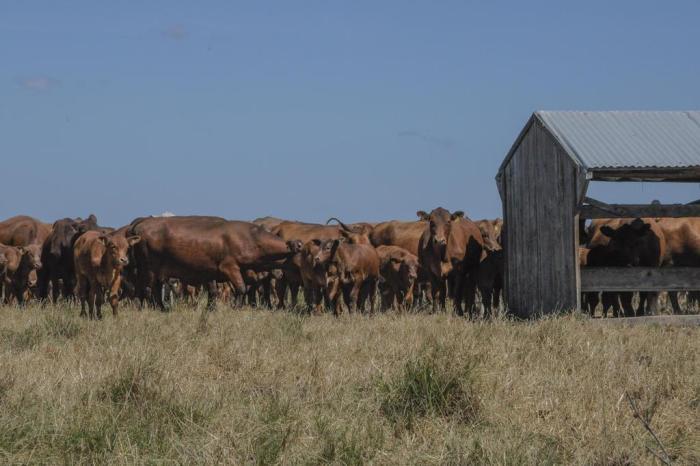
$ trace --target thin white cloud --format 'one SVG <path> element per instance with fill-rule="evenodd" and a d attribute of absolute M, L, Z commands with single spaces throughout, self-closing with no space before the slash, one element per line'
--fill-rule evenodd
<path fill-rule="evenodd" d="M 164 36 L 165 36 L 173 40 L 179 41 L 184 39 L 188 36 L 188 32 L 183 24 L 174 24 L 167 27 L 163 32 Z"/>
<path fill-rule="evenodd" d="M 26 77 L 18 79 L 18 84 L 25 89 L 40 92 L 47 91 L 52 88 L 58 85 L 59 81 L 55 79 L 45 76 L 34 76 L 30 77 Z"/>
<path fill-rule="evenodd" d="M 429 134 L 424 133 L 414 130 L 406 130 L 398 132 L 398 137 L 410 137 L 417 138 L 429 143 L 440 147 L 444 149 L 449 149 L 455 146 L 456 142 L 450 139 L 436 136 Z"/>

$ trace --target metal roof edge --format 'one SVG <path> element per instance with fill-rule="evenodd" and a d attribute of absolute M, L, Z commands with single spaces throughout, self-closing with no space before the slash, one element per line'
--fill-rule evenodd
<path fill-rule="evenodd" d="M 575 163 L 586 171 L 590 170 L 571 146 L 563 135 L 559 134 L 556 128 L 548 124 L 542 116 L 543 113 L 548 111 L 539 110 L 534 113 L 537 119 L 550 134 L 561 148 L 565 152 L 570 156 Z"/>

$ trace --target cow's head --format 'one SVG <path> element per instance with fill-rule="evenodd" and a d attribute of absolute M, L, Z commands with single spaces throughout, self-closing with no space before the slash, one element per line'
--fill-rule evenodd
<path fill-rule="evenodd" d="M 326 223 L 327 225 L 330 221 L 335 220 L 339 224 L 340 228 L 339 232 L 346 241 L 350 244 L 370 244 L 369 236 L 373 229 L 371 225 L 363 223 L 354 225 L 351 227 L 345 224 L 335 217 L 331 217 Z"/>
<path fill-rule="evenodd" d="M 38 275 L 36 269 L 31 269 L 28 275 L 27 286 L 31 289 L 35 288 L 37 286 L 38 280 Z"/>
<path fill-rule="evenodd" d="M 447 248 L 447 245 L 451 230 L 452 223 L 464 217 L 464 211 L 458 211 L 451 213 L 446 209 L 439 207 L 428 213 L 419 210 L 416 215 L 422 220 L 429 222 L 429 245 L 439 251 L 441 260 L 444 260 Z"/>
<path fill-rule="evenodd" d="M 481 220 L 476 223 L 480 231 L 484 241 L 484 245 L 487 251 L 495 251 L 501 249 L 500 240 L 500 234 L 502 223 L 498 223 L 498 220 Z"/>
<path fill-rule="evenodd" d="M 313 263 L 314 267 L 319 266 L 325 267 L 334 260 L 338 247 L 345 239 L 329 239 L 323 240 L 315 239 L 311 241 L 315 247 L 312 249 L 316 252 L 313 256 Z"/>
<path fill-rule="evenodd" d="M 638 266 L 642 255 L 649 240 L 650 236 L 655 236 L 651 229 L 651 225 L 645 222 L 642 219 L 638 218 L 631 222 L 622 224 L 616 229 L 604 224 L 600 229 L 601 233 L 610 238 L 608 248 L 611 253 L 619 264 L 615 265 Z"/>
<path fill-rule="evenodd" d="M 302 252 L 301 251 L 303 247 L 303 242 L 300 240 L 290 240 L 286 242 L 289 252 L 293 254 L 298 254 L 296 253 Z"/>
<path fill-rule="evenodd" d="M 29 245 L 29 246 L 18 247 L 20 253 L 22 257 L 22 261 L 26 261 L 27 267 L 32 270 L 37 270 L 42 268 L 41 255 L 41 247 L 37 245 Z"/>
<path fill-rule="evenodd" d="M 418 267 L 419 267 L 417 259 L 412 257 L 408 257 L 398 261 L 398 276 L 401 283 L 403 289 L 410 289 L 413 285 L 417 279 L 418 275 Z M 393 263 L 395 259 L 392 258 Z"/>
<path fill-rule="evenodd" d="M 128 256 L 129 248 L 140 241 L 141 237 L 137 235 L 128 237 L 121 235 L 101 235 L 98 240 L 105 246 L 106 250 L 105 254 L 107 254 L 112 264 L 118 267 L 124 267 L 129 264 L 129 260 Z"/>
<path fill-rule="evenodd" d="M 55 222 L 52 227 L 51 237 L 49 239 L 49 252 L 54 256 L 59 256 L 70 248 L 79 232 L 79 221 L 69 218 L 65 218 Z"/>

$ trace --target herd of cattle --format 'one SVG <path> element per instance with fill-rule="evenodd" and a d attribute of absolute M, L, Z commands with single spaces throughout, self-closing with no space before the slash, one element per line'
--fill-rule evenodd
<path fill-rule="evenodd" d="M 646 218 L 624 219 L 595 219 L 586 229 L 582 223 L 580 227 L 579 249 L 581 265 L 594 266 L 628 267 L 633 266 L 658 267 L 681 266 L 700 267 L 700 218 Z M 653 314 L 657 313 L 659 292 L 640 292 L 637 307 L 633 306 L 633 292 L 605 292 L 603 293 L 583 293 L 582 305 L 592 313 L 598 304 L 602 304 L 602 315 L 606 316 L 611 309 L 614 317 Z M 681 313 L 677 292 L 667 292 L 674 313 Z M 688 304 L 698 303 L 700 296 L 697 291 L 690 291 L 688 295 Z"/>
<path fill-rule="evenodd" d="M 0 222 L 0 284 L 5 302 L 23 304 L 30 299 L 55 302 L 60 299 L 80 299 L 82 315 L 99 318 L 106 297 L 116 315 L 120 299 L 132 299 L 166 309 L 166 289 L 188 300 L 205 289 L 211 307 L 217 298 L 239 303 L 281 308 L 297 305 L 301 289 L 308 312 L 342 312 L 344 305 L 349 312 L 412 308 L 427 303 L 435 310 L 444 309 L 449 296 L 458 315 L 477 313 L 477 292 L 486 318 L 499 303 L 503 284 L 503 223 L 500 219 L 473 221 L 459 211 L 453 213 L 438 207 L 429 213 L 418 211 L 418 220 L 348 224 L 332 217 L 325 225 L 298 222 L 266 217 L 247 222 L 208 216 L 143 217 L 117 229 L 98 225 L 94 214 L 85 219 L 64 218 L 50 225 L 28 216 L 17 216 Z M 581 230 L 580 264 L 591 266 L 630 266 L 695 265 L 693 254 L 700 251 L 700 224 L 691 219 L 619 219 L 595 221 Z M 609 293 L 583 295 L 583 303 L 592 313 L 602 301 L 604 316 L 611 307 L 614 315 L 634 315 L 631 293 Z M 640 292 L 638 313 L 655 312 L 657 294 Z M 675 310 L 679 310 L 676 294 L 669 294 Z"/>

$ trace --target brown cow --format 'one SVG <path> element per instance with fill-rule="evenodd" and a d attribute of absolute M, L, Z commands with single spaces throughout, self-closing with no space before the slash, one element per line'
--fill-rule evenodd
<path fill-rule="evenodd" d="M 475 222 L 481 232 L 484 243 L 484 251 L 477 276 L 478 286 L 484 309 L 484 316 L 489 317 L 492 310 L 492 306 L 499 307 L 500 303 L 500 296 L 503 288 L 504 258 L 501 237 L 503 223 L 502 219 L 498 218 L 492 220 L 484 219 Z"/>
<path fill-rule="evenodd" d="M 448 210 L 438 207 L 428 214 L 423 211 L 417 211 L 418 217 L 429 222 L 428 227 L 422 235 L 419 246 L 419 262 L 428 274 L 431 281 L 433 302 L 433 310 L 445 307 L 446 297 L 446 280 L 458 315 L 463 316 L 462 299 L 466 300 L 466 306 L 470 316 L 473 312 L 477 274 L 484 246 L 484 241 L 478 227 L 460 211 L 451 214 Z"/>
<path fill-rule="evenodd" d="M 414 288 L 418 277 L 418 272 L 419 266 L 417 257 L 408 251 L 398 246 L 380 246 L 375 249 L 380 259 L 380 273 L 381 277 L 379 287 L 382 300 L 382 309 L 388 309 L 395 306 L 400 310 L 405 310 L 410 308 L 413 303 Z"/>
<path fill-rule="evenodd" d="M 75 285 L 75 273 L 74 268 L 73 245 L 78 236 L 90 230 L 97 230 L 101 228 L 97 224 L 97 218 L 91 214 L 86 220 L 66 218 L 54 222 L 51 232 L 43 243 L 42 252 L 42 268 L 39 274 L 39 281 L 38 294 L 40 299 L 48 298 L 49 283 L 51 285 L 53 302 L 56 302 L 61 293 L 65 299 L 73 297 Z"/>
<path fill-rule="evenodd" d="M 109 301 L 115 317 L 117 312 L 122 269 L 129 263 L 128 254 L 129 248 L 140 241 L 140 236 L 125 236 L 124 230 L 108 234 L 97 231 L 89 231 L 80 236 L 74 244 L 74 267 L 76 274 L 76 291 L 81 302 L 81 317 L 86 315 L 85 307 L 87 302 L 89 319 L 102 319 L 101 308 L 105 292 L 109 291 Z"/>
<path fill-rule="evenodd" d="M 323 240 L 318 239 L 307 242 L 296 257 L 302 281 L 306 305 L 310 313 L 313 312 L 318 315 L 322 313 L 322 302 L 327 291 L 328 281 L 328 273 L 324 263 L 316 259 L 320 252 Z"/>
<path fill-rule="evenodd" d="M 371 224 L 365 223 L 358 223 L 346 225 L 336 219 L 340 225 L 325 225 L 286 221 L 281 223 L 271 231 L 284 240 L 299 240 L 304 244 L 315 239 L 320 240 L 346 238 L 351 242 L 369 244 L 369 235 L 373 228 Z M 282 279 L 277 280 L 275 289 L 278 302 L 278 308 L 284 307 L 287 287 L 291 293 L 291 305 L 296 307 L 299 288 L 303 285 L 300 269 L 299 258 L 296 258 L 283 273 Z"/>
<path fill-rule="evenodd" d="M 129 228 L 129 235 L 139 235 L 143 240 L 134 247 L 140 294 L 142 300 L 146 298 L 145 289 L 159 289 L 167 278 L 177 278 L 193 285 L 207 284 L 213 281 L 230 282 L 239 294 L 247 292 L 243 272 L 248 269 L 259 271 L 288 267 L 287 260 L 298 251 L 298 242 L 286 241 L 255 224 L 241 221 L 229 221 L 219 217 L 193 216 L 176 216 L 164 218 L 143 218 L 135 220 Z M 209 287 L 209 307 L 213 306 L 216 298 L 216 288 Z M 155 296 L 157 304 L 164 310 L 162 300 L 156 291 Z"/>
<path fill-rule="evenodd" d="M 268 216 L 257 218 L 251 222 L 260 226 L 261 226 L 268 231 L 272 231 L 274 228 L 286 220 L 274 217 Z"/>
<path fill-rule="evenodd" d="M 328 297 L 335 314 L 338 315 L 340 311 L 340 305 L 339 298 L 341 293 L 350 313 L 358 309 L 363 310 L 365 302 L 369 297 L 370 313 L 374 313 L 374 298 L 379 277 L 379 257 L 374 247 L 367 244 L 349 244 L 343 239 L 331 239 L 329 240 L 314 240 L 318 248 L 313 260 L 316 266 L 322 265 L 326 273 L 326 281 L 328 285 Z"/>
<path fill-rule="evenodd" d="M 371 243 L 376 247 L 383 245 L 390 246 L 397 246 L 402 248 L 417 256 L 418 252 L 420 239 L 428 226 L 428 222 L 422 220 L 411 222 L 393 220 L 376 224 L 370 235 Z M 424 296 L 428 296 L 431 294 L 428 274 L 419 265 L 417 282 L 414 292 L 415 304 L 420 305 Z"/>
<path fill-rule="evenodd" d="M 34 244 L 41 246 L 51 231 L 51 226 L 29 216 L 16 216 L 0 222 L 0 243 L 9 246 L 27 246 Z"/>
<path fill-rule="evenodd" d="M 5 299 L 5 303 L 9 304 L 14 296 L 20 306 L 24 305 L 25 300 L 27 293 L 36 283 L 36 270 L 41 268 L 40 247 L 35 244 L 27 246 L 7 246 L 0 244 L 0 253 L 5 259 L 5 265 L 1 268 L 4 270 L 0 284 L 4 289 Z"/>
<path fill-rule="evenodd" d="M 474 222 L 478 226 L 484 240 L 484 246 L 490 250 L 498 250 L 502 249 L 501 238 L 503 223 L 502 218 L 492 219 L 493 220 L 488 219 L 478 220 Z"/>
<path fill-rule="evenodd" d="M 700 266 L 700 218 L 660 218 L 655 221 L 662 231 L 665 238 L 666 248 L 664 261 L 666 265 L 696 267 Z M 674 313 L 680 313 L 681 309 L 678 300 L 678 292 L 669 292 L 669 297 Z M 691 293 L 688 300 L 692 302 L 698 293 Z"/>
<path fill-rule="evenodd" d="M 666 242 L 665 235 L 655 219 L 637 219 L 599 219 L 592 222 L 588 232 L 589 242 L 587 246 L 589 250 L 586 260 L 588 266 L 609 266 L 624 267 L 637 266 L 658 267 L 664 264 L 666 255 Z M 632 304 L 633 292 L 603 292 L 603 316 L 607 315 L 607 308 L 612 307 L 614 316 L 619 315 L 620 304 L 625 316 L 635 316 L 635 311 Z M 640 292 L 640 304 L 636 315 L 642 315 L 646 312 L 655 313 L 658 305 L 658 292 Z M 597 303 L 597 293 L 587 293 L 585 298 L 592 313 Z"/>

